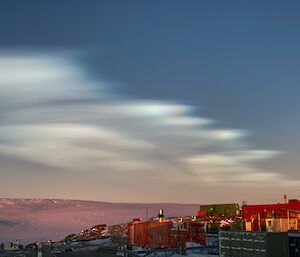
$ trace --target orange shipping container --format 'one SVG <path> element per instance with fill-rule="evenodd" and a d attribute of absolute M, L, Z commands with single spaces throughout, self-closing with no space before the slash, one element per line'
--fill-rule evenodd
<path fill-rule="evenodd" d="M 207 213 L 205 210 L 199 210 L 197 214 L 198 217 L 205 217 Z"/>

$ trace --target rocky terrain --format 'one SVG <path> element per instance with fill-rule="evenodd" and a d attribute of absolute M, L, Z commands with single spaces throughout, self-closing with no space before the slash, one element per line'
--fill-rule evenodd
<path fill-rule="evenodd" d="M 105 224 L 110 225 L 124 223 L 131 221 L 135 217 L 140 217 L 145 220 L 146 214 L 146 209 L 148 209 L 148 218 L 158 215 L 158 209 L 162 208 L 167 216 L 177 216 L 194 215 L 198 209 L 198 205 L 192 204 L 176 204 L 172 203 L 150 204 L 128 203 L 115 203 L 75 200 L 41 199 L 0 199 L 0 242 L 20 240 L 24 243 L 28 243 L 37 240 L 46 240 L 50 239 L 55 240 L 63 239 L 67 235 L 80 231 L 98 224 Z"/>

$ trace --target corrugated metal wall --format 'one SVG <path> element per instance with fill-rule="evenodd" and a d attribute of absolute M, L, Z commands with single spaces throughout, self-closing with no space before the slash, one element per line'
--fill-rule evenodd
<path fill-rule="evenodd" d="M 267 247 L 268 257 L 289 257 L 289 250 L 288 233 L 267 233 L 266 242 L 267 240 Z"/>
<path fill-rule="evenodd" d="M 254 232 L 236 232 L 222 231 L 219 233 L 220 247 L 220 257 L 289 257 L 289 250 L 288 233 L 276 233 Z"/>

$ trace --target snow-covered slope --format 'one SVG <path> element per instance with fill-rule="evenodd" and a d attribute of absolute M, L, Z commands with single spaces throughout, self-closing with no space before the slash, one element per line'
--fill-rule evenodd
<path fill-rule="evenodd" d="M 157 215 L 158 209 L 163 208 L 167 217 L 168 216 L 193 215 L 198 211 L 198 205 L 186 204 L 141 204 L 119 203 L 113 203 L 73 200 L 43 199 L 0 199 L 0 242 L 9 241 L 19 239 L 25 243 L 37 240 L 60 239 L 64 238 L 66 235 L 86 229 L 94 225 L 105 223 L 109 225 L 127 222 L 136 217 L 140 217 L 144 219 L 146 215 L 146 207 L 148 210 L 148 217 Z"/>

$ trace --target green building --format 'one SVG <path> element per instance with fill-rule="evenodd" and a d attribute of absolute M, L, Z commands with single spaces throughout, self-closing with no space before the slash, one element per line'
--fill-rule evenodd
<path fill-rule="evenodd" d="M 220 215 L 236 215 L 239 210 L 239 204 L 233 203 L 229 204 L 218 204 L 204 205 L 200 205 L 200 211 L 203 210 L 207 212 L 208 213 L 212 213 Z"/>

